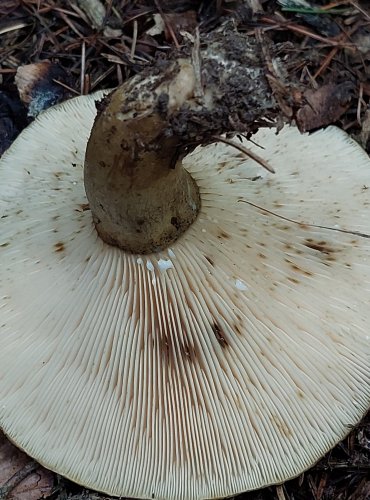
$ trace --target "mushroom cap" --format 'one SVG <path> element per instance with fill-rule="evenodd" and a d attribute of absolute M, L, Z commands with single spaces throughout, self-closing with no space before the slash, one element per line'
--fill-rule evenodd
<path fill-rule="evenodd" d="M 253 139 L 264 147 L 263 156 L 276 170 L 275 176 L 225 143 L 199 147 L 183 161 L 200 187 L 202 203 L 200 214 L 188 231 L 166 251 L 145 256 L 128 254 L 101 241 L 96 234 L 83 188 L 83 167 L 86 144 L 95 115 L 96 94 L 73 99 L 43 113 L 15 142 L 0 163 L 0 425 L 12 441 L 48 468 L 86 486 L 110 494 L 141 498 L 196 499 L 221 497 L 283 481 L 306 470 L 350 431 L 370 405 L 370 215 L 370 162 L 363 150 L 337 127 L 302 136 L 294 127 L 280 131 L 260 130 Z M 247 145 L 261 155 L 260 147 Z"/>

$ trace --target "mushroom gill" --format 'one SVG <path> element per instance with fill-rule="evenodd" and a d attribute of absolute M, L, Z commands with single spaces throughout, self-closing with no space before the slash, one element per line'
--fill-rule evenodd
<path fill-rule="evenodd" d="M 309 135 L 300 135 L 295 128 L 286 128 L 278 134 L 262 129 L 253 139 L 264 148 L 264 157 L 275 167 L 275 176 L 224 143 L 199 147 L 183 159 L 183 166 L 196 183 L 201 202 L 196 219 L 168 248 L 147 254 L 130 253 L 101 241 L 97 234 L 82 182 L 86 145 L 96 113 L 95 102 L 102 94 L 77 98 L 46 112 L 20 136 L 0 163 L 1 270 L 0 277 L 0 425 L 13 441 L 45 466 L 81 484 L 109 494 L 141 498 L 180 499 L 218 498 L 284 481 L 301 473 L 346 435 L 350 426 L 357 423 L 370 404 L 369 307 L 370 293 L 368 192 L 362 188 L 370 183 L 369 158 L 348 136 L 334 127 Z"/>

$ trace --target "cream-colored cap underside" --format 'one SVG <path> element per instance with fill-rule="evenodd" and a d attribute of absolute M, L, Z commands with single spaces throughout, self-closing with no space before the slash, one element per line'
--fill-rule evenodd
<path fill-rule="evenodd" d="M 129 255 L 102 242 L 96 235 L 83 187 L 83 164 L 86 142 L 96 113 L 92 96 L 77 98 L 45 113 L 18 139 L 0 164 L 0 425 L 15 442 L 44 465 L 84 485 L 115 495 L 179 500 L 220 497 L 282 481 L 308 468 L 349 431 L 370 405 L 370 245 L 370 162 L 363 151 L 335 127 L 309 136 L 287 127 L 277 136 L 274 131 L 262 130 L 253 139 L 265 149 L 246 144 L 273 165 L 277 174 L 270 174 L 238 151 L 222 143 L 198 149 L 184 162 L 201 189 L 202 208 L 197 220 L 183 237 L 166 251 L 150 256 Z"/>

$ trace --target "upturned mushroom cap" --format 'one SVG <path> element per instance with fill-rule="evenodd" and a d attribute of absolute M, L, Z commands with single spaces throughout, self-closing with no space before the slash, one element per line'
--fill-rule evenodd
<path fill-rule="evenodd" d="M 44 113 L 19 138 L 0 162 L 0 425 L 13 441 L 45 466 L 81 484 L 114 495 L 145 498 L 178 499 L 217 498 L 283 481 L 304 471 L 348 433 L 370 405 L 370 217 L 370 163 L 365 153 L 343 132 L 333 127 L 310 135 L 300 135 L 294 127 L 279 132 L 262 129 L 253 139 L 264 147 L 263 156 L 276 170 L 275 176 L 224 143 L 198 148 L 183 162 L 199 186 L 202 205 L 196 222 L 168 250 L 145 256 L 130 254 L 102 242 L 97 236 L 86 200 L 82 179 L 86 144 L 95 114 L 95 96 L 76 98 Z"/>

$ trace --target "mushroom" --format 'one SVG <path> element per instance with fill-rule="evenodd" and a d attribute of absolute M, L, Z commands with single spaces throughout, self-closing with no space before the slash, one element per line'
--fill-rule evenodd
<path fill-rule="evenodd" d="M 370 163 L 366 153 L 343 132 L 334 126 L 307 136 L 288 126 L 279 133 L 263 128 L 254 136 L 254 144 L 243 142 L 253 153 L 260 154 L 275 168 L 275 175 L 228 144 L 216 142 L 193 148 L 179 135 L 170 135 L 168 125 L 182 129 L 174 117 L 191 101 L 197 80 L 186 62 L 168 70 L 173 73 L 171 80 L 150 78 L 149 88 L 135 80 L 101 101 L 97 119 L 95 103 L 103 94 L 78 97 L 48 110 L 23 132 L 0 162 L 0 426 L 12 441 L 46 467 L 83 485 L 109 494 L 141 498 L 180 499 L 217 498 L 282 482 L 300 474 L 343 438 L 361 418 L 370 405 L 370 271 L 369 208 Z"/>

